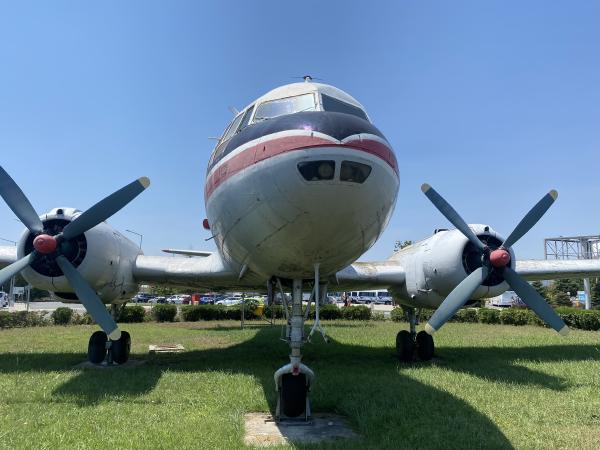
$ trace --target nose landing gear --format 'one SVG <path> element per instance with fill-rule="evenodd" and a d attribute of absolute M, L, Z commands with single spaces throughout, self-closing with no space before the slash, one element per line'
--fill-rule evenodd
<path fill-rule="evenodd" d="M 304 328 L 305 315 L 302 310 L 302 280 L 294 278 L 292 290 L 292 311 L 286 327 L 286 339 L 291 347 L 290 362 L 276 371 L 274 375 L 275 384 L 279 395 L 275 415 L 277 421 L 299 420 L 304 421 L 310 420 L 311 412 L 308 394 L 314 379 L 314 372 L 308 367 L 301 363 L 302 357 L 301 348 L 305 341 Z M 287 306 L 284 306 L 287 315 Z"/>
<path fill-rule="evenodd" d="M 410 326 L 410 331 L 402 330 L 396 335 L 396 350 L 398 358 L 401 362 L 412 362 L 416 355 L 420 360 L 425 361 L 431 360 L 434 354 L 435 348 L 433 337 L 424 331 L 416 332 L 417 316 L 416 312 L 414 308 L 406 308 Z"/>

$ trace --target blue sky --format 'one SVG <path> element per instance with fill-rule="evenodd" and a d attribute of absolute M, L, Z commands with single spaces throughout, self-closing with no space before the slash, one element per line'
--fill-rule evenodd
<path fill-rule="evenodd" d="M 269 1 L 251 2 L 148 1 L 108 2 L 0 2 L 0 163 L 16 179 L 40 213 L 60 205 L 85 209 L 110 192 L 144 174 L 152 179 L 152 187 L 109 221 L 115 228 L 143 232 L 145 253 L 158 254 L 163 247 L 214 249 L 200 223 L 204 217 L 203 188 L 207 161 L 214 143 L 207 137 L 219 135 L 232 116 L 227 106 L 241 107 L 276 86 L 295 81 L 293 77 L 310 74 L 349 92 L 365 105 L 372 119 L 393 145 L 400 164 L 401 188 L 394 216 L 379 242 L 362 259 L 382 259 L 392 251 L 395 240 L 419 239 L 448 224 L 421 193 L 420 184 L 427 181 L 440 191 L 470 223 L 487 223 L 506 236 L 526 212 L 551 187 L 559 191 L 558 201 L 540 223 L 514 247 L 519 258 L 543 258 L 543 237 L 600 233 L 600 184 L 597 179 L 600 138 L 600 2 L 541 2 L 492 1 L 304 2 Z M 23 229 L 3 202 L 0 206 L 0 237 L 16 240 Z"/>

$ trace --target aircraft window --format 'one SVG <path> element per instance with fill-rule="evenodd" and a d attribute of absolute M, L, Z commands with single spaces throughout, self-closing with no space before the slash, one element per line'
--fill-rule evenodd
<path fill-rule="evenodd" d="M 269 101 L 262 103 L 257 107 L 254 122 L 268 119 L 284 115 L 296 113 L 304 111 L 316 110 L 315 99 L 313 93 L 280 99 Z"/>
<path fill-rule="evenodd" d="M 245 128 L 248 124 L 253 111 L 254 105 L 251 105 L 246 111 L 243 116 L 243 118 L 241 122 L 239 127 L 239 131 L 240 131 Z"/>
<path fill-rule="evenodd" d="M 340 180 L 345 181 L 359 183 L 363 183 L 367 179 L 371 172 L 372 168 L 368 165 L 356 162 L 348 161 L 342 161 L 340 173 Z"/>
<path fill-rule="evenodd" d="M 226 131 L 223 136 L 221 140 L 221 142 L 228 140 L 235 132 L 237 129 L 243 117 L 243 113 L 240 113 L 234 120 L 230 126 Z"/>
<path fill-rule="evenodd" d="M 297 167 L 304 179 L 308 181 L 331 180 L 333 179 L 335 170 L 335 161 L 311 161 L 309 162 L 303 162 L 299 163 Z"/>
<path fill-rule="evenodd" d="M 359 117 L 365 120 L 369 120 L 368 119 L 365 112 L 360 108 L 350 104 L 334 98 L 325 94 L 322 94 L 322 98 L 323 108 L 326 111 L 338 112 L 342 113 L 351 114 Z"/>

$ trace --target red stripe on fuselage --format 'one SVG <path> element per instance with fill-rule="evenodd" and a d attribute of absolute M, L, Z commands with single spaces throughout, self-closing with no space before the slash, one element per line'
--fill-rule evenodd
<path fill-rule="evenodd" d="M 292 151 L 301 150 L 324 146 L 346 148 L 362 151 L 378 157 L 386 162 L 394 171 L 398 175 L 397 161 L 393 152 L 388 146 L 376 140 L 364 139 L 358 139 L 341 144 L 317 137 L 305 135 L 289 136 L 269 140 L 247 148 L 219 165 L 209 176 L 205 185 L 205 202 L 217 187 L 230 177 L 250 166 L 275 156 Z"/>

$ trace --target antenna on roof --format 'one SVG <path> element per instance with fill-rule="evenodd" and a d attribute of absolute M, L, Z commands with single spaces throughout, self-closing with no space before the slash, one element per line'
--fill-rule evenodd
<path fill-rule="evenodd" d="M 290 78 L 297 79 L 301 79 L 308 83 L 308 82 L 319 81 L 323 81 L 325 80 L 321 78 L 317 78 L 310 75 L 306 75 L 302 76 L 295 76 Z"/>
<path fill-rule="evenodd" d="M 228 109 L 235 115 L 239 114 L 239 112 L 236 108 L 232 106 L 228 106 Z"/>

